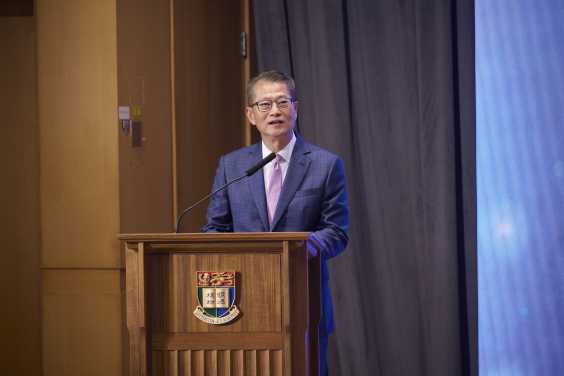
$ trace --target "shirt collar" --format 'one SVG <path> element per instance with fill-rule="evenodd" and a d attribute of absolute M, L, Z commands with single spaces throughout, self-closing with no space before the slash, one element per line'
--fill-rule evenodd
<path fill-rule="evenodd" d="M 284 160 L 289 163 L 293 150 L 295 144 L 297 139 L 294 132 L 292 130 L 292 138 L 290 142 L 278 153 L 277 154 L 281 155 Z M 264 158 L 273 152 L 267 148 L 263 142 L 261 142 L 262 144 L 262 157 Z"/>

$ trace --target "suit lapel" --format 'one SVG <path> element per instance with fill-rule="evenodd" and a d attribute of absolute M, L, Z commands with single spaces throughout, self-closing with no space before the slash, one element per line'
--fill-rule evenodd
<path fill-rule="evenodd" d="M 300 185 L 311 162 L 311 160 L 306 156 L 310 151 L 307 143 L 296 133 L 297 140 L 293 150 L 280 195 L 279 199 L 270 229 L 271 232 L 274 229 L 280 218 L 286 209 Z"/>
<path fill-rule="evenodd" d="M 268 231 L 268 217 L 266 199 L 264 177 L 264 173 L 261 169 L 248 178 L 247 179 L 259 213 L 262 222 L 264 227 L 263 232 Z M 250 162 L 248 168 L 259 162 L 262 158 L 262 143 L 260 142 L 251 147 L 250 156 Z"/>

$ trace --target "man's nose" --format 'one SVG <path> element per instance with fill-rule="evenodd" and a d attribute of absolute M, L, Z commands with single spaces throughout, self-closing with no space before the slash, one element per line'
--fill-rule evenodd
<path fill-rule="evenodd" d="M 272 115 L 281 114 L 281 111 L 278 106 L 277 102 L 272 102 L 271 108 L 269 112 L 269 116 L 271 113 Z"/>

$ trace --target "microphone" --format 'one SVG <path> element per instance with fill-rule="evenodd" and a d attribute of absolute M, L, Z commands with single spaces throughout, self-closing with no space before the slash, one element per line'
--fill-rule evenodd
<path fill-rule="evenodd" d="M 261 169 L 267 164 L 274 159 L 275 159 L 276 155 L 275 153 L 271 153 L 266 157 L 259 162 L 254 166 L 247 170 L 245 175 L 247 176 L 251 176 L 252 175 L 257 171 Z"/>
<path fill-rule="evenodd" d="M 175 228 L 173 233 L 179 233 L 179 224 L 182 217 L 185 214 L 203 202 L 207 199 L 214 195 L 234 182 L 244 178 L 245 177 L 250 176 L 262 168 L 276 157 L 276 153 L 271 153 L 255 165 L 247 170 L 244 175 L 233 180 L 229 182 L 192 206 L 184 211 L 179 217 Z"/>

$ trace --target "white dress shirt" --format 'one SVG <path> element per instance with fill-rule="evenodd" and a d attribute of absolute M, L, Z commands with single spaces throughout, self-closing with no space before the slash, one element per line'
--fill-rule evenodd
<path fill-rule="evenodd" d="M 293 131 L 292 133 L 292 138 L 290 142 L 278 153 L 283 158 L 280 162 L 280 166 L 282 174 L 282 184 L 285 178 L 294 146 L 296 142 L 296 137 Z M 268 192 L 270 174 L 272 169 L 273 162 L 272 161 L 265 165 L 263 169 L 265 185 L 265 192 Z M 264 158 L 273 152 L 267 148 L 263 142 L 262 145 L 262 158 Z"/>

